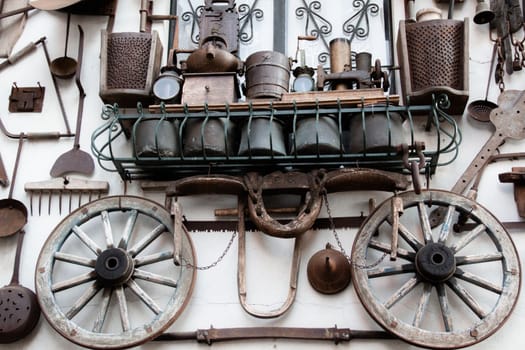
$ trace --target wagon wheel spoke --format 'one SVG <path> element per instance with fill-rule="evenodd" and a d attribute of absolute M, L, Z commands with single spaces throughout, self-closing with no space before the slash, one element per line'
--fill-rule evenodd
<path fill-rule="evenodd" d="M 113 238 L 113 234 L 111 224 L 109 219 L 109 215 L 108 211 L 105 210 L 101 212 L 101 218 L 103 223 L 105 240 L 106 240 L 106 247 L 111 249 L 114 245 Z"/>
<path fill-rule="evenodd" d="M 432 289 L 432 284 L 428 283 L 424 283 L 423 291 L 421 296 L 419 300 L 415 315 L 414 314 L 413 326 L 418 327 L 419 327 L 423 319 L 424 314 L 428 305 Z"/>
<path fill-rule="evenodd" d="M 477 237 L 486 230 L 486 226 L 483 224 L 479 224 L 467 234 L 459 241 L 450 247 L 456 253 L 462 249 L 470 243 Z"/>
<path fill-rule="evenodd" d="M 428 217 L 427 211 L 423 202 L 419 202 L 418 205 L 418 211 L 421 228 L 423 232 L 425 243 L 433 242 L 431 225 L 430 224 L 429 215 Z"/>
<path fill-rule="evenodd" d="M 136 269 L 134 270 L 133 276 L 134 278 L 139 279 L 145 280 L 150 282 L 159 284 L 175 288 L 177 287 L 177 281 L 171 278 L 157 274 L 142 270 Z"/>
<path fill-rule="evenodd" d="M 161 313 L 163 311 L 149 295 L 135 282 L 135 281 L 131 280 L 127 283 L 127 285 L 134 294 L 139 297 L 144 304 L 152 311 L 157 315 Z"/>
<path fill-rule="evenodd" d="M 415 272 L 415 264 L 402 264 L 404 265 L 389 266 L 385 267 L 381 267 L 367 270 L 368 278 L 375 278 L 389 276 Z"/>
<path fill-rule="evenodd" d="M 116 294 L 119 307 L 120 316 L 122 328 L 123 332 L 127 332 L 131 329 L 128 309 L 127 300 L 122 286 L 119 286 L 115 288 L 115 292 Z"/>
<path fill-rule="evenodd" d="M 59 282 L 55 283 L 51 286 L 51 290 L 54 292 L 58 292 L 75 287 L 88 282 L 93 281 L 96 279 L 96 274 L 93 270 L 89 272 L 85 273 L 69 279 Z"/>
<path fill-rule="evenodd" d="M 390 244 L 388 244 L 372 239 L 369 244 L 369 247 L 376 250 L 389 254 L 392 250 Z M 415 253 L 413 252 L 408 252 L 407 250 L 398 247 L 397 250 L 397 257 L 410 261 L 414 261 L 415 257 Z"/>
<path fill-rule="evenodd" d="M 75 234 L 91 251 L 97 255 L 99 255 L 102 251 L 102 249 L 78 226 L 76 224 L 72 229 L 72 230 Z"/>
<path fill-rule="evenodd" d="M 118 247 L 123 249 L 127 249 L 128 244 L 132 233 L 136 223 L 138 216 L 138 211 L 136 210 L 131 210 L 128 217 L 123 233 L 119 242 Z"/>
<path fill-rule="evenodd" d="M 497 294 L 501 294 L 503 291 L 502 287 L 491 282 L 481 277 L 471 273 L 458 268 L 454 275 L 455 277 L 465 281 L 469 282 L 482 288 Z"/>
<path fill-rule="evenodd" d="M 100 291 L 101 287 L 94 281 L 85 292 L 81 295 L 70 309 L 65 314 L 66 318 L 71 319 L 80 312 L 89 301 Z"/>
<path fill-rule="evenodd" d="M 167 230 L 166 229 L 165 225 L 161 224 L 159 224 L 152 230 L 148 233 L 135 245 L 130 249 L 129 248 L 128 252 L 133 258 L 137 255 L 142 251 L 157 238 L 163 233 Z"/>
<path fill-rule="evenodd" d="M 438 298 L 444 324 L 445 329 L 448 333 L 453 331 L 453 320 L 451 315 L 450 310 L 448 299 L 446 291 L 445 286 L 444 284 L 438 284 L 437 287 Z"/>
<path fill-rule="evenodd" d="M 87 267 L 94 267 L 97 260 L 93 259 L 87 258 L 76 255 L 59 252 L 54 253 L 54 258 L 57 260 L 69 263 Z"/>
<path fill-rule="evenodd" d="M 173 251 L 164 251 L 162 252 L 156 253 L 141 257 L 138 257 L 134 259 L 134 263 L 135 267 L 139 267 L 156 263 L 172 259 L 174 254 L 173 255 Z"/>
<path fill-rule="evenodd" d="M 447 284 L 451 289 L 480 319 L 486 318 L 487 314 L 468 291 L 458 283 L 456 279 L 453 278 L 449 280 L 448 279 Z"/>
<path fill-rule="evenodd" d="M 417 277 L 413 277 L 402 285 L 384 304 L 384 307 L 388 309 L 398 302 L 415 288 L 419 282 L 418 278 Z"/>
<path fill-rule="evenodd" d="M 423 244 L 418 240 L 416 236 L 409 231 L 402 223 L 399 223 L 399 235 L 416 251 L 417 251 L 423 247 Z"/>
<path fill-rule="evenodd" d="M 476 255 L 460 256 L 456 256 L 456 266 L 475 264 L 488 262 L 501 261 L 503 258 L 503 254 L 500 252 L 494 252 L 496 253 L 482 254 Z"/>
<path fill-rule="evenodd" d="M 452 228 L 452 221 L 456 210 L 456 206 L 452 205 L 450 205 L 447 210 L 440 232 L 438 240 L 438 242 L 444 244 L 447 240 L 449 234 Z"/>
<path fill-rule="evenodd" d="M 102 300 L 100 306 L 99 312 L 95 320 L 93 328 L 93 332 L 98 333 L 102 332 L 102 328 L 106 319 L 110 304 L 112 294 L 113 290 L 112 288 L 104 288 L 102 296 Z"/>

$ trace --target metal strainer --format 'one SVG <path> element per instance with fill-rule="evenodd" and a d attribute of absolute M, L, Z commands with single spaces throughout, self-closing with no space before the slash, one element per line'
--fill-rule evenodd
<path fill-rule="evenodd" d="M 492 110 L 498 107 L 498 105 L 492 102 L 487 100 L 488 96 L 489 88 L 497 51 L 497 45 L 498 44 L 494 43 L 493 51 L 490 66 L 490 71 L 488 76 L 488 80 L 484 100 L 479 100 L 473 101 L 468 105 L 467 109 L 468 115 L 476 120 L 483 122 L 490 122 L 490 114 Z"/>

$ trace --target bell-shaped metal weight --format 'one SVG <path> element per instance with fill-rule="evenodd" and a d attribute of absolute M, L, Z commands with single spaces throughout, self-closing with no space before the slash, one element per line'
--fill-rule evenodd
<path fill-rule="evenodd" d="M 478 2 L 476 6 L 476 12 L 474 17 L 473 20 L 476 24 L 485 24 L 490 22 L 494 19 L 495 15 L 493 11 L 490 9 L 490 5 L 486 2 L 483 0 L 478 0 Z"/>
<path fill-rule="evenodd" d="M 350 263 L 344 254 L 332 248 L 330 244 L 326 244 L 326 248 L 315 253 L 310 259 L 307 266 L 307 273 L 308 279 L 312 287 L 317 291 L 324 294 L 335 294 L 345 289 L 351 281 L 351 268 Z"/>

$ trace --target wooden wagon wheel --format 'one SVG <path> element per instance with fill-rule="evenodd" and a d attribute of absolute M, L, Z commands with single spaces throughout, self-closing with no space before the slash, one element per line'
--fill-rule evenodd
<path fill-rule="evenodd" d="M 114 196 L 94 201 L 74 211 L 55 228 L 44 245 L 38 259 L 35 285 L 42 312 L 51 325 L 63 336 L 73 342 L 86 347 L 102 349 L 123 348 L 139 345 L 157 336 L 169 327 L 183 310 L 191 294 L 195 277 L 195 260 L 192 242 L 186 232 L 182 235 L 181 254 L 184 264 L 176 266 L 173 259 L 174 244 L 173 223 L 169 213 L 157 203 L 139 197 L 127 196 Z"/>
<path fill-rule="evenodd" d="M 447 191 L 429 190 L 418 194 L 406 192 L 384 201 L 364 222 L 354 242 L 352 257 L 353 284 L 361 302 L 368 312 L 382 327 L 408 342 L 422 347 L 451 349 L 472 345 L 493 334 L 506 321 L 517 301 L 520 289 L 521 275 L 519 258 L 511 238 L 497 219 L 477 203 L 465 197 Z M 443 223 L 432 229 L 429 221 L 429 212 L 442 206 L 447 214 Z M 461 232 L 455 232 L 453 228 L 460 215 L 468 220 Z M 396 207 L 401 201 L 402 208 Z"/>

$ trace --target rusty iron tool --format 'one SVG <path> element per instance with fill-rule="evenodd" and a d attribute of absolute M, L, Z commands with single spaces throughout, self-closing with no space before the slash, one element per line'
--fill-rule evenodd
<path fill-rule="evenodd" d="M 497 148 L 508 138 L 520 140 L 525 138 L 525 119 L 522 117 L 525 112 L 525 91 L 511 90 L 505 90 L 498 98 L 498 103 L 499 107 L 492 110 L 490 114 L 490 120 L 496 128 L 492 135 L 474 158 L 470 164 L 452 188 L 451 192 L 461 194 L 465 192 L 469 185 L 479 172 L 488 162 L 492 154 L 496 152 Z M 443 210 L 434 210 L 429 217 L 433 228 L 444 220 L 444 214 Z"/>
<path fill-rule="evenodd" d="M 34 42 L 30 42 L 25 46 L 21 49 L 13 54 L 10 55 L 6 60 L 1 63 L 0 64 L 0 71 L 1 71 L 11 65 L 13 65 L 22 58 L 37 48 L 37 45 L 41 43 L 44 44 L 46 39 L 46 37 L 41 37 L 40 39 Z"/>
<path fill-rule="evenodd" d="M 325 340 L 332 341 L 336 344 L 350 341 L 354 339 L 398 339 L 391 334 L 384 331 L 360 330 L 352 330 L 348 328 L 339 328 L 336 326 L 331 328 L 308 328 L 286 327 L 250 327 L 228 328 L 221 328 L 199 329 L 193 332 L 170 332 L 164 333 L 153 340 L 157 341 L 192 340 L 210 345 L 215 342 L 240 340 L 259 339 L 274 339 L 278 338 L 285 339 L 308 340 Z"/>
<path fill-rule="evenodd" d="M 42 196 L 46 194 L 49 195 L 48 204 L 48 214 L 50 214 L 51 208 L 51 197 L 54 193 L 59 195 L 59 201 L 58 206 L 60 215 L 62 212 L 62 195 L 69 195 L 69 212 L 71 212 L 72 206 L 72 194 L 78 195 L 78 206 L 81 206 L 82 202 L 82 196 L 87 194 L 89 203 L 94 198 L 98 199 L 102 195 L 106 195 L 109 191 L 109 183 L 105 181 L 94 181 L 68 177 L 54 179 L 35 182 L 27 182 L 24 187 L 26 192 L 30 194 L 30 214 L 33 215 L 33 199 L 34 195 L 38 195 L 38 213 L 41 214 L 42 202 Z"/>
<path fill-rule="evenodd" d="M 512 167 L 512 172 L 500 173 L 499 176 L 499 181 L 503 183 L 514 183 L 514 198 L 516 202 L 518 208 L 518 212 L 520 217 L 525 217 L 525 167 Z"/>
<path fill-rule="evenodd" d="M 0 153 L 0 185 L 3 187 L 7 187 L 9 184 L 9 179 Z"/>
<path fill-rule="evenodd" d="M 13 190 L 17 173 L 19 161 L 23 143 L 23 138 L 20 138 L 19 140 L 15 163 L 13 170 L 12 181 L 8 197 L 9 198 L 0 200 L 0 237 L 4 237 L 13 235 L 22 230 L 27 222 L 27 209 L 23 203 L 17 200 L 12 198 Z"/>
<path fill-rule="evenodd" d="M 65 125 L 67 134 L 71 134 L 71 130 L 68 119 L 65 109 L 62 97 L 60 91 L 58 87 L 57 78 L 53 73 L 51 69 L 51 60 L 47 46 L 45 41 L 42 42 L 42 43 L 46 60 L 48 67 L 52 80 L 55 92 L 57 96 L 58 101 L 61 112 L 62 117 Z"/>
<path fill-rule="evenodd" d="M 73 149 L 62 154 L 55 162 L 51 169 L 50 174 L 53 177 L 60 177 L 69 173 L 78 173 L 86 175 L 91 175 L 94 170 L 94 161 L 90 154 L 80 149 L 80 135 L 83 111 L 84 104 L 84 100 L 86 96 L 85 92 L 80 80 L 81 69 L 84 38 L 84 33 L 81 26 L 78 26 L 79 32 L 78 65 L 78 69 L 76 71 L 75 80 L 79 93 L 79 98 L 76 129 Z"/>
<path fill-rule="evenodd" d="M 0 343 L 9 343 L 14 342 L 28 335 L 34 328 L 38 322 L 41 313 L 39 304 L 35 292 L 19 284 L 19 270 L 22 246 L 25 234 L 24 230 L 20 230 L 16 250 L 13 272 L 10 284 L 0 288 L 0 304 L 2 307 L 0 310 Z"/>
<path fill-rule="evenodd" d="M 78 64 L 76 60 L 68 56 L 67 56 L 69 37 L 71 17 L 71 13 L 68 13 L 67 15 L 65 45 L 64 51 L 64 55 L 55 59 L 51 62 L 50 69 L 52 74 L 58 78 L 63 79 L 67 79 L 72 78 L 75 74 L 77 70 Z"/>

